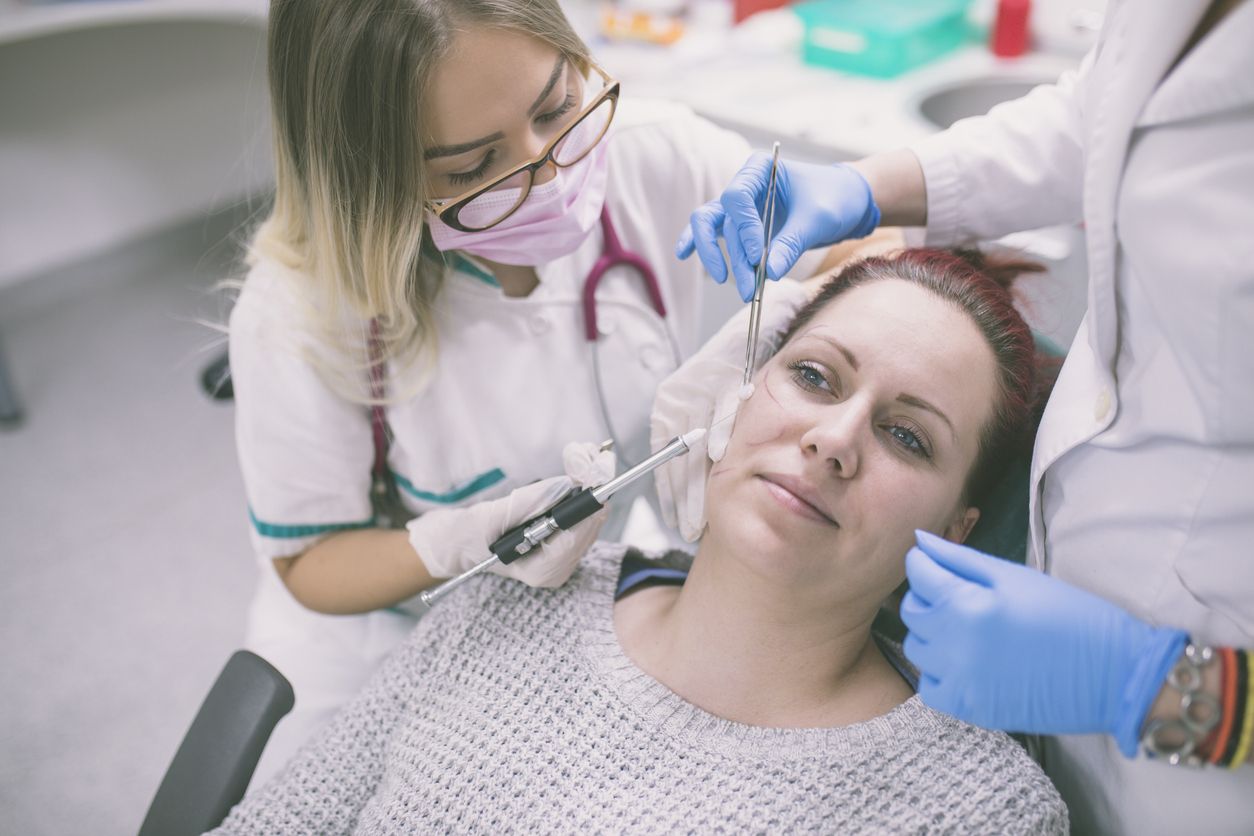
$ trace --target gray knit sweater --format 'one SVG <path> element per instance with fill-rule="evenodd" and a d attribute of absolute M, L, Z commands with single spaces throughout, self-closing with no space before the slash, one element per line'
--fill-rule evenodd
<path fill-rule="evenodd" d="M 1020 747 L 1003 734 L 980 730 L 930 710 L 916 696 L 879 718 L 843 728 L 781 729 L 753 727 L 720 719 L 683 700 L 634 665 L 618 644 L 611 615 L 623 548 L 600 543 L 587 555 L 571 581 L 558 590 L 538 590 L 491 575 L 464 586 L 428 615 L 364 690 L 276 779 L 236 807 L 218 832 L 231 834 L 708 832 L 971 833 L 1066 833 L 1066 809 L 1048 779 Z"/>

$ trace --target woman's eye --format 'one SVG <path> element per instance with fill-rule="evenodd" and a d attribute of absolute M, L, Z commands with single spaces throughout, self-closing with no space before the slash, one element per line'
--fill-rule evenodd
<path fill-rule="evenodd" d="M 912 454 L 925 458 L 931 458 L 931 453 L 926 444 L 919 435 L 912 430 L 902 425 L 893 425 L 888 428 L 889 434 L 904 448 Z"/>
<path fill-rule="evenodd" d="M 819 368 L 813 364 L 805 361 L 797 361 L 789 364 L 789 368 L 792 372 L 792 380 L 799 386 L 808 391 L 833 391 L 827 379 Z"/>
<path fill-rule="evenodd" d="M 450 172 L 446 176 L 450 183 L 457 185 L 469 184 L 482 178 L 491 166 L 495 158 L 495 149 L 490 149 L 481 162 L 475 169 L 463 172 Z"/>
<path fill-rule="evenodd" d="M 535 117 L 536 122 L 543 124 L 547 124 L 559 119 L 571 111 L 575 107 L 576 100 L 574 95 L 568 93 L 564 101 L 557 109 L 540 114 Z"/>

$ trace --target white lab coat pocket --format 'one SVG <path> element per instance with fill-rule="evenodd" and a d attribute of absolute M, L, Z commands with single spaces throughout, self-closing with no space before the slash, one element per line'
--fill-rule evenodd
<path fill-rule="evenodd" d="M 1200 640 L 1220 644 L 1247 646 L 1254 642 L 1254 579 L 1249 552 L 1250 544 L 1254 542 L 1254 448 L 1234 446 L 1224 450 L 1214 450 L 1204 454 L 1210 458 L 1211 476 L 1192 519 L 1189 534 L 1175 561 L 1175 571 L 1182 585 L 1204 608 L 1204 627 L 1195 630 Z"/>

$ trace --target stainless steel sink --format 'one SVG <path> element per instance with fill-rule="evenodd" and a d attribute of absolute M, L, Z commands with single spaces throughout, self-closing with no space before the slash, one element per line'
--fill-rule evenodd
<path fill-rule="evenodd" d="M 1011 79 L 987 77 L 963 80 L 925 94 L 919 101 L 919 111 L 925 120 L 940 128 L 947 128 L 955 122 L 966 117 L 982 115 L 999 103 L 1019 98 L 1039 84 L 1053 79 Z"/>

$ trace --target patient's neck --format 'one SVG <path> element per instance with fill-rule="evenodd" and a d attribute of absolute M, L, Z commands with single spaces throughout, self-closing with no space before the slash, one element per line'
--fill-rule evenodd
<path fill-rule="evenodd" d="M 879 653 L 869 635 L 875 608 L 864 602 L 833 608 L 831 601 L 806 596 L 805 591 L 766 579 L 746 562 L 737 562 L 707 535 L 684 586 L 648 589 L 629 607 L 630 596 L 615 611 L 615 624 L 625 651 L 639 666 L 685 699 L 718 716 L 752 725 L 782 727 L 819 727 L 844 725 L 881 715 L 908 698 L 910 690 Z"/>

